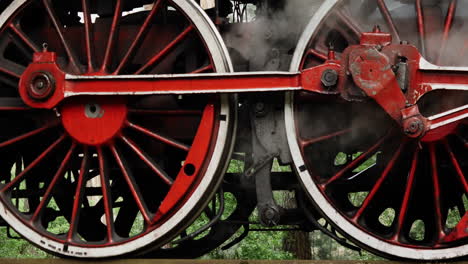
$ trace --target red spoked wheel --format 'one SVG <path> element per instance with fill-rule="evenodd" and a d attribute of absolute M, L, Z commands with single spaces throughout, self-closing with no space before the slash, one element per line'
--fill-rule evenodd
<path fill-rule="evenodd" d="M 303 92 L 287 94 L 286 117 L 288 140 L 298 174 L 307 192 L 316 206 L 333 225 L 350 239 L 368 250 L 387 257 L 423 260 L 438 260 L 465 257 L 468 251 L 465 229 L 468 206 L 468 128 L 466 119 L 444 127 L 435 133 L 429 133 L 421 139 L 414 139 L 405 135 L 400 127 L 376 102 L 369 98 L 346 102 L 340 95 L 320 95 Z M 466 42 L 462 34 L 468 29 L 462 22 L 467 3 L 460 1 L 432 1 L 429 5 L 422 1 L 334 1 L 326 1 L 311 21 L 300 41 L 292 63 L 291 71 L 303 70 L 323 63 L 327 58 L 328 46 L 333 44 L 338 61 L 343 51 L 350 45 L 359 44 L 361 32 L 371 32 L 375 24 L 379 25 L 383 31 L 392 33 L 394 42 L 408 41 L 418 47 L 427 60 L 435 64 L 465 67 L 467 62 L 456 58 L 465 52 Z M 468 102 L 468 95 L 463 92 L 438 91 L 427 94 L 417 104 L 426 117 L 443 111 L 461 106 Z"/>
<path fill-rule="evenodd" d="M 213 96 L 189 95 L 180 96 L 98 97 L 88 96 L 65 101 L 53 110 L 41 110 L 29 108 L 22 104 L 17 88 L 20 76 L 32 59 L 32 55 L 43 48 L 56 53 L 60 67 L 66 72 L 77 75 L 118 75 L 218 72 L 231 71 L 230 61 L 222 41 L 212 23 L 194 2 L 182 0 L 130 1 L 65 1 L 54 0 L 32 1 L 18 0 L 12 2 L 0 16 L 0 119 L 4 125 L 0 134 L 0 215 L 22 236 L 41 248 L 56 255 L 89 258 L 113 257 L 144 252 L 161 246 L 179 233 L 197 217 L 216 191 L 230 153 L 235 121 L 234 99 L 227 96 Z M 45 97 L 50 80 L 45 73 L 37 72 L 32 83 L 36 98 Z"/>

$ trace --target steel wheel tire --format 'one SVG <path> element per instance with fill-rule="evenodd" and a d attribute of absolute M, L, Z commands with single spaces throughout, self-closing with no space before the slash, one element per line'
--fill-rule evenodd
<path fill-rule="evenodd" d="M 352 112 L 353 107 L 331 96 L 316 96 L 299 92 L 286 94 L 285 117 L 288 141 L 294 162 L 294 166 L 305 189 L 314 204 L 328 221 L 349 239 L 365 249 L 388 258 L 415 260 L 443 260 L 464 257 L 468 254 L 468 245 L 461 237 L 451 242 L 449 234 L 455 229 L 446 227 L 447 210 L 457 200 L 462 200 L 461 195 L 467 193 L 463 186 L 466 180 L 458 178 L 459 174 L 466 175 L 467 141 L 466 119 L 440 138 L 430 139 L 426 142 L 418 142 L 405 139 L 401 132 L 402 142 L 410 144 L 413 148 L 403 144 L 392 149 L 382 147 L 385 158 L 381 164 L 378 157 L 375 163 L 382 171 L 388 167 L 390 172 L 379 178 L 378 174 L 364 173 L 365 176 L 373 176 L 367 180 L 351 181 L 359 176 L 359 172 L 346 174 L 345 179 L 333 179 L 322 168 L 329 165 L 328 173 L 338 172 L 350 164 L 362 154 L 346 153 L 346 147 L 338 145 L 346 139 L 340 140 L 347 131 L 336 129 L 341 123 L 353 121 L 352 113 L 361 113 L 362 120 L 368 120 L 368 130 L 377 134 L 386 128 L 393 129 L 392 120 L 388 120 L 384 112 L 369 101 L 354 103 L 356 108 L 365 110 Z M 350 9 L 357 10 L 364 1 L 349 1 L 329 0 L 324 3 L 311 20 L 299 42 L 289 71 L 296 71 L 319 64 L 326 59 L 327 37 L 339 43 L 333 43 L 338 55 L 347 45 L 358 44 L 358 25 L 363 26 L 363 30 L 370 31 L 375 24 L 363 24 L 363 20 L 368 19 L 372 21 L 380 9 L 372 9 L 366 14 L 359 17 L 341 7 L 349 3 Z M 416 195 L 430 195 L 427 204 L 437 204 L 439 197 L 435 192 L 441 192 L 440 199 L 443 203 L 426 212 L 423 240 L 409 239 L 412 225 L 405 222 L 405 216 L 412 222 L 421 216 L 423 210 L 415 207 Z M 429 61 L 446 65 L 466 65 L 459 61 L 455 64 L 454 62 L 439 56 L 440 47 L 450 42 L 444 43 L 427 41 L 424 53 Z M 393 208 L 395 213 L 390 226 L 379 225 L 380 212 L 394 205 L 405 199 L 409 205 L 404 211 L 403 223 L 399 220 L 402 206 Z M 388 200 L 390 205 L 383 205 L 382 190 L 392 183 L 389 179 L 403 183 Z M 426 214 L 434 214 L 441 223 L 443 235 L 434 242 L 424 236 L 434 236 L 437 231 Z M 400 5 L 409 13 L 414 12 L 404 5 L 414 6 L 416 2 L 400 3 L 393 1 L 370 1 L 366 7 L 383 3 L 393 7 Z M 426 183 L 433 182 L 427 191 L 412 191 L 414 179 L 421 181 L 421 176 L 426 176 Z M 351 204 L 347 191 L 351 193 L 354 187 L 354 192 L 367 192 L 361 204 Z M 344 164 L 329 163 L 341 150 L 348 155 Z M 366 133 L 357 132 L 348 139 L 351 143 L 365 142 Z M 329 141 L 329 148 L 323 149 L 322 155 L 313 150 L 315 144 L 324 144 Z M 400 27 L 402 36 L 415 28 L 415 20 L 404 28 Z M 400 166 L 397 170 L 403 173 L 400 181 L 391 173 L 393 165 Z M 394 33 L 382 17 L 379 23 L 384 31 Z M 413 39 L 404 39 L 420 47 L 417 32 L 412 35 Z M 349 170 L 353 170 L 374 155 L 379 155 L 377 150 L 368 157 L 362 160 Z M 451 192 L 445 187 L 448 183 L 461 186 Z M 304 137 L 305 131 L 315 131 L 314 137 Z M 326 189 L 340 181 L 342 188 Z M 372 148 L 368 146 L 356 149 L 361 153 Z M 366 119 L 366 115 L 384 123 L 372 123 L 374 119 Z M 411 161 L 401 161 L 401 153 Z M 456 101 L 456 96 L 467 99 L 462 95 L 458 94 L 450 99 Z M 394 233 L 405 225 L 403 233 Z M 419 144 L 423 147 L 421 151 L 413 147 Z M 406 12 L 391 12 L 390 16 Z M 422 166 L 426 173 L 417 172 Z M 445 167 L 447 175 L 439 171 Z M 445 50 L 447 55 L 454 50 Z M 431 98 L 429 102 L 440 100 Z M 396 24 L 401 23 L 398 16 Z M 442 210 L 441 216 L 436 210 Z M 330 33 L 335 28 L 334 36 Z M 421 208 L 427 207 L 420 203 Z M 327 127 L 336 130 L 329 131 Z M 346 187 L 346 180 L 350 181 Z"/>
<path fill-rule="evenodd" d="M 67 164 L 70 160 L 82 164 L 74 172 L 79 173 L 71 177 L 71 171 L 66 180 L 75 185 L 77 191 L 70 197 L 78 198 L 67 208 L 59 208 L 60 211 L 73 209 L 73 213 L 67 213 L 68 217 L 67 221 L 73 220 L 73 228 L 71 228 L 63 234 L 56 234 L 48 233 L 47 226 L 43 227 L 39 227 L 42 221 L 50 221 L 48 220 L 43 220 L 44 215 L 47 217 L 55 217 L 49 213 L 51 212 L 38 214 L 38 222 L 31 223 L 32 212 L 20 212 L 12 200 L 19 201 L 19 193 L 12 190 L 8 190 L 7 186 L 14 181 L 15 177 L 3 176 L 0 195 L 0 216 L 23 237 L 42 249 L 59 256 L 66 257 L 91 258 L 104 258 L 139 254 L 162 246 L 174 237 L 186 227 L 199 215 L 215 193 L 220 183 L 228 162 L 228 158 L 232 149 L 232 145 L 236 123 L 236 101 L 234 97 L 222 95 L 211 98 L 205 97 L 201 102 L 208 101 L 207 105 L 197 110 L 201 114 L 198 127 L 195 132 L 187 132 L 192 139 L 200 142 L 195 148 L 199 145 L 206 151 L 205 156 L 198 155 L 205 158 L 197 163 L 195 168 L 187 166 L 192 164 L 183 164 L 186 159 L 196 156 L 196 152 L 203 151 L 202 149 L 193 149 L 187 146 L 188 155 L 181 157 L 177 153 L 170 157 L 177 157 L 178 160 L 172 162 L 170 166 L 179 166 L 168 169 L 172 171 L 179 170 L 175 176 L 180 175 L 186 175 L 183 177 L 188 177 L 193 175 L 194 179 L 181 184 L 170 193 L 176 193 L 171 199 L 172 202 L 166 200 L 167 197 L 161 197 L 159 202 L 163 204 L 168 204 L 167 211 L 160 211 L 160 207 L 154 212 L 154 201 L 151 202 L 153 211 L 149 212 L 148 219 L 152 223 L 147 223 L 143 224 L 143 231 L 135 235 L 128 234 L 128 237 L 117 235 L 112 228 L 107 227 L 106 221 L 95 217 L 93 225 L 100 226 L 101 230 L 104 225 L 107 230 L 106 238 L 85 239 L 79 233 L 78 228 L 82 228 L 87 229 L 86 236 L 92 237 L 95 226 L 83 226 L 79 225 L 81 208 L 91 208 L 92 205 L 85 205 L 82 197 L 88 198 L 92 195 L 87 191 L 92 191 L 92 187 L 87 186 L 87 181 L 93 178 L 98 178 L 106 180 L 112 179 L 105 184 L 97 185 L 103 190 L 107 190 L 108 194 L 111 194 L 111 189 L 115 187 L 116 182 L 127 182 L 128 187 L 134 198 L 133 205 L 127 205 L 125 208 L 129 210 L 135 210 L 134 203 L 138 204 L 136 196 L 143 195 L 138 189 L 144 189 L 146 197 L 151 196 L 151 188 L 155 188 L 156 194 L 158 186 L 147 186 L 143 185 L 139 186 L 129 171 L 131 169 L 138 169 L 140 173 L 140 165 L 132 164 L 126 164 L 125 159 L 135 160 L 135 157 L 139 156 L 141 160 L 139 161 L 147 164 L 153 170 L 153 174 L 147 175 L 148 168 L 145 169 L 147 176 L 157 176 L 157 171 L 161 169 L 165 170 L 167 168 L 155 166 L 151 157 L 143 152 L 143 155 L 139 154 L 137 150 L 144 150 L 144 146 L 142 137 L 137 139 L 138 143 L 134 142 L 127 137 L 121 137 L 122 133 L 129 133 L 121 131 L 107 141 L 100 145 L 87 144 L 82 138 L 72 133 L 69 127 L 61 128 L 60 121 L 53 129 L 54 136 L 59 132 L 60 138 L 48 147 L 52 150 L 56 147 L 65 142 L 71 146 L 65 149 L 62 145 L 60 151 L 65 154 L 63 163 L 59 163 L 60 167 L 64 166 L 62 176 L 57 174 L 57 183 L 62 184 L 61 178 L 65 178 L 65 173 L 71 165 Z M 193 26 L 191 41 L 202 40 L 200 47 L 204 47 L 208 55 L 208 66 L 200 65 L 202 67 L 190 69 L 197 72 L 209 70 L 219 72 L 231 72 L 232 68 L 229 56 L 221 38 L 218 33 L 215 27 L 200 7 L 192 1 L 182 0 L 174 0 L 169 1 L 171 8 L 165 7 L 167 12 L 177 10 L 179 18 L 185 17 L 188 24 Z M 12 2 L 3 12 L 0 17 L 0 26 L 2 34 L 12 34 L 16 41 L 20 41 L 27 48 L 29 47 L 33 49 L 43 43 L 34 43 L 34 45 L 28 45 L 28 40 L 24 41 L 22 37 L 27 36 L 24 32 L 15 33 L 16 28 L 11 19 L 20 15 L 23 9 L 27 9 L 29 4 L 34 1 L 20 0 Z M 20 150 L 3 150 L 2 157 L 15 156 L 20 156 L 19 160 L 4 162 L 9 164 L 3 166 L 3 172 L 7 171 L 9 173 L 11 170 L 11 164 L 16 164 L 16 176 L 21 175 L 26 179 L 27 172 L 21 174 L 24 169 L 28 170 L 28 166 L 31 166 L 31 170 L 35 169 L 34 162 L 35 157 L 23 158 L 25 149 L 24 147 Z M 154 144 L 154 140 L 164 141 L 165 139 L 153 131 L 142 129 L 131 125 L 125 128 L 128 130 L 134 129 L 133 133 L 139 132 L 147 136 L 147 145 Z M 146 125 L 151 124 L 151 119 L 147 117 L 140 117 L 153 113 L 150 111 L 159 112 L 165 112 L 147 108 L 142 111 L 136 109 L 134 112 L 123 115 L 124 120 L 127 116 L 138 116 Z M 32 204 L 39 206 L 41 201 L 40 195 L 46 192 L 47 184 L 43 182 L 41 186 L 31 190 L 35 191 L 35 203 L 32 198 L 20 198 L 27 200 L 28 207 Z M 104 172 L 105 163 L 111 159 L 117 159 L 112 161 L 114 165 L 113 169 L 118 169 L 120 164 L 120 175 L 123 179 L 119 179 L 115 176 L 109 176 L 110 172 Z M 111 216 L 117 217 L 118 213 L 113 212 L 121 201 L 117 201 L 117 197 L 112 197 L 106 205 L 102 205 L 103 211 L 106 206 L 110 208 L 108 211 Z M 126 103 L 121 103 L 121 99 L 112 98 L 104 99 L 99 98 L 95 100 L 101 102 L 106 108 L 108 105 L 116 105 L 125 107 Z M 12 135 L 2 135 L 2 147 L 22 141 L 10 140 L 22 134 L 14 135 L 15 131 Z M 23 178 L 11 187 L 16 190 L 20 188 L 30 188 L 28 184 L 22 184 Z M 5 108 L 7 112 L 24 111 L 32 111 L 22 106 L 18 109 L 9 106 Z M 157 143 L 160 144 L 168 144 L 173 147 L 180 148 L 186 148 L 178 146 L 176 141 L 170 142 L 166 140 L 166 143 Z M 63 66 L 69 70 L 73 71 L 72 59 L 68 58 L 68 65 Z M 31 144 L 28 149 L 40 152 L 44 150 L 35 149 L 39 144 Z M 157 69 L 155 70 L 151 67 L 147 67 L 144 71 L 149 72 L 158 73 Z M 132 69 L 123 67 L 122 69 L 127 74 L 131 74 Z M 60 48 L 59 56 L 68 53 L 63 48 Z M 8 80 L 16 76 L 6 72 Z M 46 134 L 43 141 L 47 144 L 50 139 Z M 164 188 L 162 192 L 168 194 L 172 189 Z M 156 114 L 152 114 L 154 122 L 164 120 L 159 118 L 154 119 Z M 179 109 L 175 109 L 176 111 L 167 110 L 164 115 L 170 112 L 174 114 Z M 163 158 L 166 152 L 158 153 L 158 157 Z M 92 72 L 92 67 L 92 63 L 88 65 L 88 72 Z M 102 68 L 101 74 L 107 71 L 110 75 L 110 70 Z M 44 133 L 49 133 L 47 128 L 36 134 Z M 98 203 L 104 199 L 102 190 Z M 6 118 L 11 121 L 11 124 L 15 123 L 8 114 Z M 146 204 L 136 209 L 137 210 L 144 208 L 148 209 Z M 52 188 L 49 196 L 54 195 L 55 190 Z M 54 52 L 53 47 L 49 44 L 49 50 Z M 47 175 L 47 179 L 52 180 L 52 175 Z M 144 198 L 140 197 L 144 203 L 149 202 Z M 67 58 L 65 58 L 62 64 L 67 64 Z M 22 128 L 24 133 L 28 134 L 27 129 Z M 42 172 L 47 172 L 48 169 L 41 168 Z M 95 112 L 92 104 L 89 109 Z M 102 158 L 105 151 L 107 154 L 106 158 Z M 130 218 L 124 221 L 137 221 Z M 87 41 L 93 45 L 98 45 L 91 41 Z M 77 102 L 66 102 L 66 104 L 73 104 Z M 177 194 L 177 190 L 186 192 Z M 185 113 L 184 108 L 180 108 L 181 112 Z M 107 217 L 107 212 L 104 212 L 103 217 Z M 213 120 L 204 124 L 205 120 Z M 57 160 L 55 162 L 50 165 L 57 165 Z M 79 71 L 87 66 L 84 66 L 77 70 Z M 51 154 L 46 152 L 41 152 L 46 155 Z M 131 199 L 131 194 L 125 197 Z M 101 172 L 108 176 L 101 176 Z M 65 109 L 69 106 L 60 106 Z M 23 187 L 14 187 L 19 184 Z M 60 159 L 56 154 L 55 159 Z M 206 129 L 212 127 L 212 131 Z M 133 158 L 129 158 L 129 155 L 133 155 Z M 173 182 L 177 182 L 178 176 Z M 58 113 L 63 109 L 60 107 Z M 133 149 L 132 145 L 138 147 Z M 50 2 L 46 0 L 42 3 Z M 65 31 L 65 27 L 60 29 Z M 71 45 L 76 47 L 76 43 Z M 136 107 L 137 103 L 131 107 Z M 108 111 L 113 111 L 110 107 Z M 168 116 L 165 120 L 170 120 Z M 180 124 L 181 119 L 177 119 Z M 202 137 L 207 137 L 204 141 Z M 166 162 L 170 162 L 169 157 Z M 90 176 L 91 172 L 95 175 Z M 42 193 L 38 196 L 37 192 Z M 132 148 L 135 153 L 132 154 Z M 24 151 L 20 154 L 18 151 Z M 39 142 L 36 137 L 35 141 Z M 91 213 L 91 209 L 87 210 Z M 75 227 L 76 231 L 72 231 Z M 200 133 L 201 136 L 196 136 Z M 96 63 L 97 59 L 93 62 Z"/>

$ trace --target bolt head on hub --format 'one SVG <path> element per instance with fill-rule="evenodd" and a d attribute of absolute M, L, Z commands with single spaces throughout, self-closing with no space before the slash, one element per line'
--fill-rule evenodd
<path fill-rule="evenodd" d="M 338 80 L 338 74 L 335 70 L 329 69 L 328 69 L 323 72 L 321 80 L 323 85 L 326 87 L 332 87 L 336 85 Z"/>
<path fill-rule="evenodd" d="M 280 220 L 280 214 L 279 210 L 275 207 L 271 206 L 268 206 L 261 211 L 261 223 L 267 226 L 275 226 L 279 224 Z"/>
<path fill-rule="evenodd" d="M 61 116 L 63 125 L 68 134 L 79 143 L 92 146 L 96 146 L 105 144 L 118 136 L 121 130 L 125 125 L 127 114 L 127 108 L 125 103 L 115 99 L 103 98 L 78 98 L 69 101 L 61 107 Z"/>
<path fill-rule="evenodd" d="M 404 131 L 407 136 L 415 138 L 420 136 L 423 133 L 424 129 L 424 124 L 420 119 L 416 117 L 412 117 L 404 121 Z"/>
<path fill-rule="evenodd" d="M 30 98 L 37 101 L 44 101 L 51 97 L 55 90 L 55 81 L 53 77 L 49 73 L 43 72 L 35 72 L 31 76 L 27 91 Z"/>

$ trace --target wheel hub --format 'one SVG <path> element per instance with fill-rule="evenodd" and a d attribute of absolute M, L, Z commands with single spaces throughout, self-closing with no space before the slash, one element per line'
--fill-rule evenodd
<path fill-rule="evenodd" d="M 27 91 L 30 98 L 36 101 L 42 101 L 46 100 L 52 96 L 55 90 L 55 82 L 53 77 L 49 73 L 45 72 L 35 72 L 31 76 L 29 84 L 27 88 Z"/>
<path fill-rule="evenodd" d="M 80 143 L 93 146 L 105 144 L 118 135 L 122 127 L 124 126 L 127 114 L 127 108 L 124 103 L 99 100 L 98 101 L 86 100 L 79 100 L 81 101 L 67 103 L 61 110 L 61 114 L 63 125 L 68 134 Z"/>

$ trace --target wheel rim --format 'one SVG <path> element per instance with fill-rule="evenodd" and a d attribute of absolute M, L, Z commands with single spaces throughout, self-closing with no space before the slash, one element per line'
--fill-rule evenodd
<path fill-rule="evenodd" d="M 297 171 L 306 190 L 313 201 L 327 219 L 351 239 L 371 251 L 389 257 L 435 260 L 465 256 L 468 248 L 463 237 L 454 237 L 455 230 L 464 224 L 462 218 L 465 212 L 467 163 L 467 131 L 466 120 L 450 127 L 436 137 L 427 136 L 421 141 L 406 138 L 380 108 L 373 101 L 347 102 L 335 96 L 322 96 L 304 93 L 290 93 L 286 97 L 285 113 L 288 141 Z M 418 15 L 424 19 L 423 13 L 418 13 L 420 2 L 404 4 L 394 1 L 377 1 L 367 4 L 376 6 L 367 11 L 350 1 L 326 1 L 310 22 L 297 47 L 291 66 L 291 72 L 321 64 L 326 58 L 328 42 L 333 41 L 338 57 L 348 45 L 358 44 L 360 32 L 371 31 L 374 25 L 380 25 L 384 30 L 393 34 L 394 39 L 408 40 L 422 50 L 427 60 L 440 64 L 456 66 L 467 66 L 463 61 L 454 61 L 438 54 L 452 54 L 443 46 L 463 50 L 462 46 L 454 44 L 452 35 L 435 40 L 423 36 L 432 34 L 441 36 L 445 29 L 418 32 Z M 419 104 L 427 114 L 437 110 L 427 106 L 436 104 L 442 107 L 447 103 L 451 106 L 466 102 L 466 95 L 458 93 L 435 93 L 423 99 Z M 437 9 L 446 12 L 450 10 L 448 1 Z M 433 14 L 435 10 L 422 6 L 425 15 Z M 464 4 L 459 2 L 455 10 L 460 10 Z M 423 25 L 426 30 L 430 21 Z M 452 222 L 446 223 L 449 215 Z M 457 18 L 450 23 L 457 24 Z M 387 8 L 388 12 L 379 12 Z M 407 28 L 401 29 L 402 23 Z M 440 20 L 444 23 L 445 16 Z"/>
<path fill-rule="evenodd" d="M 1 95 L 2 120 L 13 127 L 2 135 L 1 152 L 4 161 L 1 167 L 0 215 L 24 237 L 40 247 L 55 254 L 78 257 L 109 257 L 138 252 L 162 245 L 176 235 L 197 216 L 215 192 L 231 148 L 232 134 L 235 122 L 233 99 L 226 96 L 183 96 L 158 96 L 134 98 L 98 98 L 88 97 L 69 100 L 53 111 L 39 111 L 23 107 L 16 91 L 18 77 L 31 58 L 32 52 L 40 50 L 38 43 L 47 42 L 47 50 L 57 52 L 62 69 L 74 74 L 118 74 L 215 72 L 226 72 L 232 69 L 225 47 L 215 28 L 200 8 L 189 0 L 154 1 L 147 12 L 138 10 L 131 12 L 132 4 L 119 1 L 109 9 L 97 9 L 98 4 L 104 5 L 110 1 L 101 1 L 92 5 L 87 1 L 68 2 L 65 8 L 57 1 L 14 1 L 1 16 L 2 58 L 0 64 L 1 78 L 5 91 Z M 51 228 L 58 220 L 69 225 L 61 230 Z M 16 60 L 10 55 L 13 50 L 21 53 Z"/>

